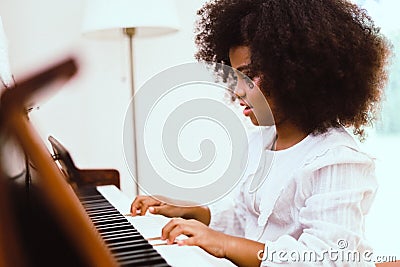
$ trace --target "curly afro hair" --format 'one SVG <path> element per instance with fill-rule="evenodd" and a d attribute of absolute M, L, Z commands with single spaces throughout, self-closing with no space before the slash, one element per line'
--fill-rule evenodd
<path fill-rule="evenodd" d="M 344 0 L 217 0 L 205 4 L 198 12 L 199 17 L 196 24 L 196 43 L 198 50 L 195 56 L 199 61 L 206 61 L 216 65 L 225 64 L 230 66 L 229 48 L 246 44 L 250 48 L 251 58 L 251 73 L 261 77 L 261 90 L 272 97 L 284 115 L 306 132 L 316 134 L 323 133 L 332 127 L 353 127 L 353 132 L 362 139 L 364 135 L 364 126 L 370 125 L 376 117 L 387 76 L 386 64 L 389 58 L 391 46 L 365 11 L 356 5 Z"/>

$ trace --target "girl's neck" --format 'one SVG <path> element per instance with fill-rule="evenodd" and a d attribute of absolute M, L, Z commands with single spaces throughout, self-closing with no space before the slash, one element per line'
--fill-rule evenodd
<path fill-rule="evenodd" d="M 300 128 L 288 120 L 284 120 L 280 123 L 276 124 L 277 137 L 275 145 L 275 150 L 281 150 L 286 149 L 293 146 L 298 143 L 305 138 L 308 134 Z"/>

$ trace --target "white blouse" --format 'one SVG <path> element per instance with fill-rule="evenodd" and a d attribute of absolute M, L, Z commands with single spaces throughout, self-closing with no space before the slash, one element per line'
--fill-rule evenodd
<path fill-rule="evenodd" d="M 298 266 L 373 266 L 371 249 L 364 238 L 364 219 L 373 201 L 377 187 L 373 159 L 360 151 L 352 137 L 342 128 L 329 130 L 326 134 L 310 135 L 297 144 L 285 150 L 275 151 L 268 149 L 263 150 L 261 164 L 254 164 L 254 151 L 261 146 L 266 147 L 275 135 L 275 130 L 272 126 L 265 128 L 264 140 L 258 135 L 249 143 L 249 164 L 244 177 L 229 195 L 209 206 L 211 214 L 210 227 L 216 230 L 265 243 L 264 253 L 259 255 L 263 258 L 261 266 L 281 266 L 287 264 Z M 265 179 L 257 180 L 262 175 Z"/>

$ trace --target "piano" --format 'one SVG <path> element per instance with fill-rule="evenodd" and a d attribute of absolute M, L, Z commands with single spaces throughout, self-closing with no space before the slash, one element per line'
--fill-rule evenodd
<path fill-rule="evenodd" d="M 28 77 L 14 87 L 3 92 L 0 99 L 0 176 L 0 266 L 203 266 L 234 266 L 230 261 L 213 257 L 198 247 L 190 246 L 166 245 L 164 241 L 155 239 L 161 235 L 161 229 L 170 219 L 159 215 L 128 217 L 131 201 L 119 189 L 119 173 L 115 170 L 82 170 L 76 167 L 68 151 L 54 137 L 48 137 L 54 152 L 53 156 L 29 120 L 28 112 L 61 86 L 55 86 L 66 82 L 76 73 L 78 68 L 75 59 L 69 57 Z M 24 167 L 22 172 L 12 178 L 7 171 L 7 158 L 9 154 L 2 147 L 11 140 Z"/>

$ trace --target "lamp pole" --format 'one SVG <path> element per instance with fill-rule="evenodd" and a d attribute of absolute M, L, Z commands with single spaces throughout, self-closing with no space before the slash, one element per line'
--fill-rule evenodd
<path fill-rule="evenodd" d="M 139 186 L 138 165 L 137 148 L 136 121 L 135 100 L 134 96 L 135 96 L 134 73 L 134 69 L 133 46 L 133 40 L 136 30 L 133 26 L 129 28 L 124 28 L 123 30 L 124 34 L 128 37 L 129 43 L 129 48 L 130 78 L 131 95 L 132 115 L 133 139 L 133 143 L 134 169 L 134 174 L 136 182 L 136 186 L 135 191 L 137 197 L 139 194 Z"/>

